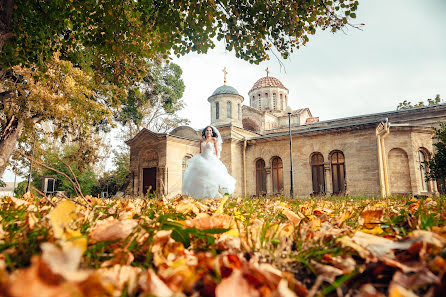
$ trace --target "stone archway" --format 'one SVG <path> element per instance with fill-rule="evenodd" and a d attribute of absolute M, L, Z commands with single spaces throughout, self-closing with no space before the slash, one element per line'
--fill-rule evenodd
<path fill-rule="evenodd" d="M 408 194 L 412 192 L 411 182 L 410 175 L 409 161 L 407 153 L 403 149 L 399 148 L 394 148 L 389 151 L 388 158 L 388 168 L 390 188 L 391 194 Z"/>

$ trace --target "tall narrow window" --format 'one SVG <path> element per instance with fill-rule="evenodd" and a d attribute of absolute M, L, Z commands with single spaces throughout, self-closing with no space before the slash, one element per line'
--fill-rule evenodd
<path fill-rule="evenodd" d="M 227 103 L 227 118 L 232 118 L 232 104 L 229 100 Z"/>
<path fill-rule="evenodd" d="M 311 166 L 312 176 L 313 194 L 316 195 L 320 195 L 325 194 L 325 186 L 324 165 L 324 159 L 321 153 L 314 153 L 311 157 Z"/>
<path fill-rule="evenodd" d="M 345 184 L 345 161 L 343 153 L 339 151 L 332 152 L 331 159 L 332 181 L 333 185 L 333 194 L 339 194 L 345 192 L 346 185 Z"/>
<path fill-rule="evenodd" d="M 258 98 L 258 109 L 261 109 L 261 96 L 259 93 Z"/>
<path fill-rule="evenodd" d="M 241 114 L 240 111 L 240 104 L 238 104 L 237 107 L 237 118 L 239 121 L 241 117 L 240 114 Z"/>
<path fill-rule="evenodd" d="M 419 173 L 418 175 L 420 188 L 422 192 L 427 192 L 428 190 L 426 182 L 426 167 L 425 163 L 427 159 L 424 152 L 422 150 L 418 150 L 417 155 L 417 161 L 418 165 Z"/>
<path fill-rule="evenodd" d="M 280 157 L 274 157 L 272 160 L 272 172 L 273 192 L 275 194 L 277 194 L 283 191 L 283 165 L 282 161 Z"/>
<path fill-rule="evenodd" d="M 217 105 L 215 105 L 216 111 L 216 118 L 218 121 L 219 117 L 219 102 L 214 103 Z"/>
<path fill-rule="evenodd" d="M 256 192 L 258 196 L 266 194 L 266 176 L 265 163 L 263 159 L 259 159 L 256 163 Z"/>

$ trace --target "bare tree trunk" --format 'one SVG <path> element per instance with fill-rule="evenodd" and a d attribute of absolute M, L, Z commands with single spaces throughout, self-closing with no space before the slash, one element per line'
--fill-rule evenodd
<path fill-rule="evenodd" d="M 13 36 L 12 28 L 13 12 L 15 1 L 13 0 L 0 0 L 0 54 L 2 51 L 2 49 L 7 40 Z M 3 172 L 0 172 L 0 177 L 2 173 Z"/>
<path fill-rule="evenodd" d="M 21 136 L 24 126 L 24 121 L 20 119 L 15 120 L 13 116 L 9 122 L 4 131 L 1 131 L 0 140 L 0 178 L 2 177 L 5 170 L 7 166 L 8 161 L 12 154 L 19 138 Z"/>

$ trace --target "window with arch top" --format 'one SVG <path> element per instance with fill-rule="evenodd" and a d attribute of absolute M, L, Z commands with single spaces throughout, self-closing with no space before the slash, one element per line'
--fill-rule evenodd
<path fill-rule="evenodd" d="M 227 118 L 232 118 L 232 104 L 229 100 L 227 103 Z"/>
<path fill-rule="evenodd" d="M 333 190 L 333 194 L 337 194 L 344 193 L 346 189 L 345 178 L 345 160 L 343 152 L 339 151 L 335 151 L 331 153 L 331 164 L 332 176 Z"/>
<path fill-rule="evenodd" d="M 266 176 L 265 161 L 262 159 L 260 159 L 256 161 L 256 192 L 257 196 L 265 195 L 266 193 Z"/>
<path fill-rule="evenodd" d="M 283 165 L 282 161 L 280 157 L 274 157 L 272 160 L 272 173 L 273 193 L 276 194 L 281 193 L 283 190 Z"/>
<path fill-rule="evenodd" d="M 316 195 L 320 195 L 325 194 L 325 184 L 324 163 L 324 159 L 322 154 L 320 153 L 313 153 L 311 156 L 311 160 L 310 160 L 312 176 L 313 194 Z"/>
<path fill-rule="evenodd" d="M 216 118 L 218 121 L 219 117 L 219 102 L 217 102 L 215 103 L 216 111 Z"/>

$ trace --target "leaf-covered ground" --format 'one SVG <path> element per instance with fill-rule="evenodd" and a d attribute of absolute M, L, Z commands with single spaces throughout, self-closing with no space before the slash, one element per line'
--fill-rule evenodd
<path fill-rule="evenodd" d="M 393 198 L 387 200 L 349 197 L 302 199 L 265 198 L 247 199 L 226 198 L 218 200 L 198 201 L 180 196 L 172 200 L 152 199 L 128 199 L 106 200 L 89 197 L 72 201 L 54 198 L 50 201 L 27 193 L 22 199 L 8 197 L 0 199 L 0 297 L 61 296 L 265 296 L 445 296 L 446 288 L 446 214 L 444 197 L 418 200 L 413 198 Z"/>

